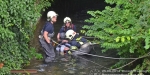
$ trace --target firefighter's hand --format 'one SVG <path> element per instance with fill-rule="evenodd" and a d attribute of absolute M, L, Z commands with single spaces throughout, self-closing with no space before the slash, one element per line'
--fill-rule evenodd
<path fill-rule="evenodd" d="M 67 47 L 65 47 L 64 50 L 65 51 L 69 50 L 69 48 Z"/>
<path fill-rule="evenodd" d="M 62 40 L 62 42 L 68 42 L 68 40 Z"/>
<path fill-rule="evenodd" d="M 54 47 L 57 45 L 53 42 L 52 45 Z"/>
<path fill-rule="evenodd" d="M 59 42 L 62 40 L 58 39 L 56 40 Z"/>

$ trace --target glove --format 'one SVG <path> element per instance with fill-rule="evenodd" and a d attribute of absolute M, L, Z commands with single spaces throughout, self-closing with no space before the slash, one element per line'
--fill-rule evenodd
<path fill-rule="evenodd" d="M 72 53 L 69 49 L 68 54 L 70 54 L 71 56 Z"/>
<path fill-rule="evenodd" d="M 71 46 L 70 49 L 72 50 L 76 50 L 79 49 L 75 46 Z"/>
<path fill-rule="evenodd" d="M 54 40 L 52 39 L 51 38 L 51 42 L 50 42 L 53 47 L 57 46 L 56 45 Z"/>
<path fill-rule="evenodd" d="M 85 44 L 83 42 L 79 42 L 80 46 L 81 45 Z"/>

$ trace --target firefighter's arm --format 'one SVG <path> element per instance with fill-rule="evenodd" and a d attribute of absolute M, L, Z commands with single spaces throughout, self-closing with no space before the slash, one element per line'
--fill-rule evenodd
<path fill-rule="evenodd" d="M 43 36 L 47 43 L 50 43 L 50 40 L 48 38 L 48 32 L 46 31 L 45 30 Z"/>

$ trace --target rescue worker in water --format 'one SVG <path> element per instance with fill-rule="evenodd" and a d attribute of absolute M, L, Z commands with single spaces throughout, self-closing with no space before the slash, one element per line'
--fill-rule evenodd
<path fill-rule="evenodd" d="M 57 35 L 57 40 L 59 43 L 59 45 L 57 45 L 56 50 L 59 51 L 63 56 L 63 53 L 69 50 L 69 48 L 70 44 L 68 44 L 68 40 L 66 39 L 65 38 L 65 33 L 69 30 L 71 29 L 75 31 L 76 33 L 76 25 L 73 24 L 71 18 L 69 17 L 65 17 L 63 21 L 64 23 L 64 24 L 59 31 Z"/>
<path fill-rule="evenodd" d="M 75 31 L 76 33 L 76 25 L 72 24 L 72 21 L 70 17 L 65 17 L 63 21 L 64 23 L 64 24 L 59 31 L 57 35 L 57 40 L 58 42 L 62 42 L 65 37 L 65 33 L 69 30 L 71 29 Z"/>
<path fill-rule="evenodd" d="M 53 11 L 49 11 L 47 14 L 47 21 L 44 26 L 41 32 L 41 35 L 39 35 L 40 40 L 39 38 L 40 43 L 44 49 L 44 51 L 46 55 L 45 62 L 47 63 L 51 62 L 55 60 L 55 56 L 54 47 L 52 45 L 52 40 L 51 39 L 54 35 L 54 28 L 53 24 L 57 21 L 57 18 L 58 14 L 57 14 Z"/>

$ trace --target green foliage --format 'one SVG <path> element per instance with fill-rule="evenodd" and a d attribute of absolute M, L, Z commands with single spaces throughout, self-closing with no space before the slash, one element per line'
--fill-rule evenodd
<path fill-rule="evenodd" d="M 37 58 L 41 58 L 41 55 L 37 54 L 34 48 L 30 47 L 29 44 L 31 37 L 32 39 L 33 34 L 32 34 L 34 30 L 36 23 L 37 19 L 41 16 L 41 12 L 45 7 L 50 6 L 50 2 L 47 0 L 0 0 L 0 54 L 0 63 L 2 63 L 5 65 L 1 68 L 0 69 L 0 75 L 8 75 L 11 69 L 20 69 L 24 66 L 26 66 L 22 64 L 29 64 L 29 60 L 34 57 L 37 56 L 39 57 Z"/>
<path fill-rule="evenodd" d="M 102 51 L 105 52 L 108 50 L 112 49 L 117 50 L 118 53 L 117 54 L 121 56 L 119 57 L 139 57 L 149 52 L 150 46 L 150 18 L 149 20 L 150 14 L 150 0 L 105 0 L 107 3 L 116 5 L 115 6 L 115 7 L 106 6 L 105 8 L 106 9 L 102 11 L 96 10 L 98 11 L 89 11 L 86 13 L 91 14 L 92 17 L 84 21 L 89 23 L 93 25 L 86 25 L 82 28 L 88 31 L 81 31 L 83 32 L 88 36 L 93 36 L 100 39 L 97 39 L 97 41 L 100 41 L 100 46 L 105 49 Z M 147 69 L 147 67 L 150 67 L 150 66 L 148 63 L 145 67 L 145 65 L 140 65 L 140 67 L 138 69 L 142 67 L 142 69 Z M 142 62 L 145 64 L 146 64 L 144 61 Z M 122 61 L 118 62 L 119 63 Z"/>

